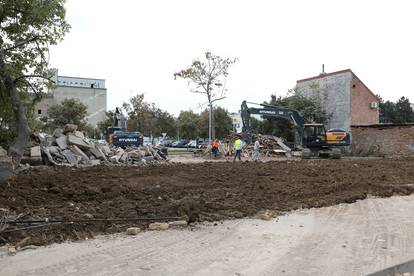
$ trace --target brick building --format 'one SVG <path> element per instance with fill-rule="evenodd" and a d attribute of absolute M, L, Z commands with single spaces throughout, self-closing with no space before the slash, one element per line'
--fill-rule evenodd
<path fill-rule="evenodd" d="M 379 118 L 378 99 L 372 91 L 349 69 L 330 73 L 324 73 L 314 77 L 298 80 L 296 85 L 298 90 L 306 95 L 317 95 L 319 96 L 326 111 L 333 115 L 328 123 L 328 128 L 341 128 L 350 131 L 352 125 L 367 125 L 379 123 Z"/>

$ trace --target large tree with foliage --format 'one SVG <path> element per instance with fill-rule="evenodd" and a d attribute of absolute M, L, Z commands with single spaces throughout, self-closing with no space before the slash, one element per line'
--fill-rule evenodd
<path fill-rule="evenodd" d="M 181 111 L 177 119 L 177 123 L 180 137 L 188 139 L 194 139 L 198 137 L 200 137 L 200 115 L 191 111 Z"/>
<path fill-rule="evenodd" d="M 131 98 L 129 103 L 123 103 L 123 109 L 127 111 L 128 117 L 127 128 L 131 131 L 138 131 L 142 132 L 146 136 L 161 136 L 163 132 L 168 134 L 167 135 L 171 136 L 175 135 L 176 131 L 176 123 L 174 118 L 171 114 L 156 107 L 154 103 L 149 103 L 144 100 L 144 94 L 138 94 Z"/>
<path fill-rule="evenodd" d="M 225 58 L 215 55 L 210 52 L 206 52 L 203 59 L 194 60 L 190 66 L 174 74 L 175 78 L 187 79 L 192 86 L 191 92 L 203 94 L 206 96 L 210 114 L 210 120 L 212 124 L 212 133 L 209 133 L 209 137 L 215 137 L 214 129 L 215 131 L 213 116 L 213 102 L 218 100 L 224 98 L 226 90 L 225 86 L 229 67 L 235 63 L 238 60 L 234 58 Z"/>
<path fill-rule="evenodd" d="M 16 137 L 15 141 L 9 148 L 9 153 L 12 158 L 14 165 L 19 165 L 30 131 L 27 118 L 25 105 L 21 99 L 21 93 L 29 91 L 35 93 L 36 95 L 40 93 L 47 83 L 51 76 L 48 66 L 48 47 L 55 44 L 61 40 L 69 29 L 69 26 L 65 20 L 65 15 L 64 0 L 4 0 L 0 2 L 0 92 L 2 100 L 0 109 L 7 110 L 14 113 Z"/>
<path fill-rule="evenodd" d="M 86 126 L 87 122 L 86 122 L 85 118 L 87 114 L 87 106 L 85 105 L 77 99 L 72 98 L 68 98 L 63 100 L 60 104 L 56 104 L 49 107 L 48 112 L 47 120 L 49 125 L 51 129 L 59 127 L 62 127 L 67 124 L 73 124 L 78 125 L 81 129 Z"/>
<path fill-rule="evenodd" d="M 396 102 L 386 101 L 384 102 L 382 98 L 377 95 L 379 102 L 379 114 L 381 123 L 401 123 L 414 122 L 414 112 L 411 106 L 409 99 L 403 96 Z"/>
<path fill-rule="evenodd" d="M 233 125 L 232 120 L 227 110 L 221 107 L 217 107 L 213 109 L 213 114 L 214 118 L 213 120 L 215 123 L 215 137 L 221 139 L 228 135 L 232 129 Z M 208 122 L 209 110 L 205 109 L 200 115 L 200 132 L 202 137 L 207 137 L 208 135 Z"/>

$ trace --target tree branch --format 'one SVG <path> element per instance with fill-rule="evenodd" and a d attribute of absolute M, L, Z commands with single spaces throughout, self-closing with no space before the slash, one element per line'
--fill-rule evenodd
<path fill-rule="evenodd" d="M 17 82 L 23 79 L 28 78 L 39 78 L 47 80 L 53 83 L 55 83 L 55 81 L 51 80 L 51 77 L 47 77 L 40 75 L 24 75 L 17 77 L 15 80 L 15 82 Z"/>
<path fill-rule="evenodd" d="M 34 41 L 38 40 L 40 37 L 41 36 L 36 36 L 32 38 L 22 42 L 14 45 L 14 46 L 4 49 L 5 52 L 8 51 L 12 50 L 16 48 L 18 48 Z"/>

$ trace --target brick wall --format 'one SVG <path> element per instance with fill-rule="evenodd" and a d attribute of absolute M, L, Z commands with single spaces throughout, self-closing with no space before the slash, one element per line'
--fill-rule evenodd
<path fill-rule="evenodd" d="M 383 155 L 387 157 L 414 157 L 414 124 L 408 124 L 404 125 L 383 125 L 361 126 L 352 126 L 352 152 L 355 154 L 362 154 L 367 153 Z"/>
<path fill-rule="evenodd" d="M 379 124 L 379 112 L 378 108 L 373 109 L 369 107 L 369 103 L 374 102 L 378 102 L 377 98 L 358 78 L 354 75 L 352 79 L 351 92 L 351 125 L 362 125 Z"/>

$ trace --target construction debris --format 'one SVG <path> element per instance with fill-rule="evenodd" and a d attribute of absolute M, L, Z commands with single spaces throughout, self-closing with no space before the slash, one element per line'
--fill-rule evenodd
<path fill-rule="evenodd" d="M 140 233 L 141 231 L 142 230 L 138 227 L 129 227 L 131 228 L 127 228 L 126 233 L 128 235 L 136 235 Z"/>
<path fill-rule="evenodd" d="M 168 223 L 164 223 L 154 222 L 155 223 L 150 223 L 148 227 L 149 230 L 167 230 L 169 228 L 169 224 Z"/>
<path fill-rule="evenodd" d="M 135 146 L 124 149 L 109 145 L 104 141 L 98 141 L 85 137 L 83 133 L 77 130 L 78 128 L 76 125 L 68 124 L 62 129 L 57 129 L 50 135 L 43 133 L 33 133 L 33 136 L 39 145 L 32 146 L 29 152 L 31 157 L 25 157 L 32 161 L 43 159 L 44 163 L 59 166 L 90 166 L 102 164 L 118 164 L 141 165 L 161 162 L 167 160 L 167 158 L 160 148 L 154 147 L 148 145 L 136 147 Z"/>
<path fill-rule="evenodd" d="M 266 156 L 279 155 L 286 155 L 289 159 L 292 155 L 292 149 L 286 145 L 286 141 L 282 138 L 276 136 L 266 135 L 257 135 L 260 143 L 260 152 Z M 225 156 L 234 155 L 234 150 L 233 146 L 234 142 L 238 137 L 240 135 L 242 140 L 245 141 L 247 140 L 244 134 L 232 134 L 222 140 L 220 150 L 222 153 L 223 151 Z M 252 143 L 243 146 L 243 156 L 247 157 L 252 156 L 253 149 L 254 145 L 253 144 L 255 140 L 252 140 Z"/>
<path fill-rule="evenodd" d="M 168 223 L 170 228 L 179 228 L 186 227 L 188 226 L 188 222 L 184 220 L 179 220 L 177 221 L 173 221 Z"/>

